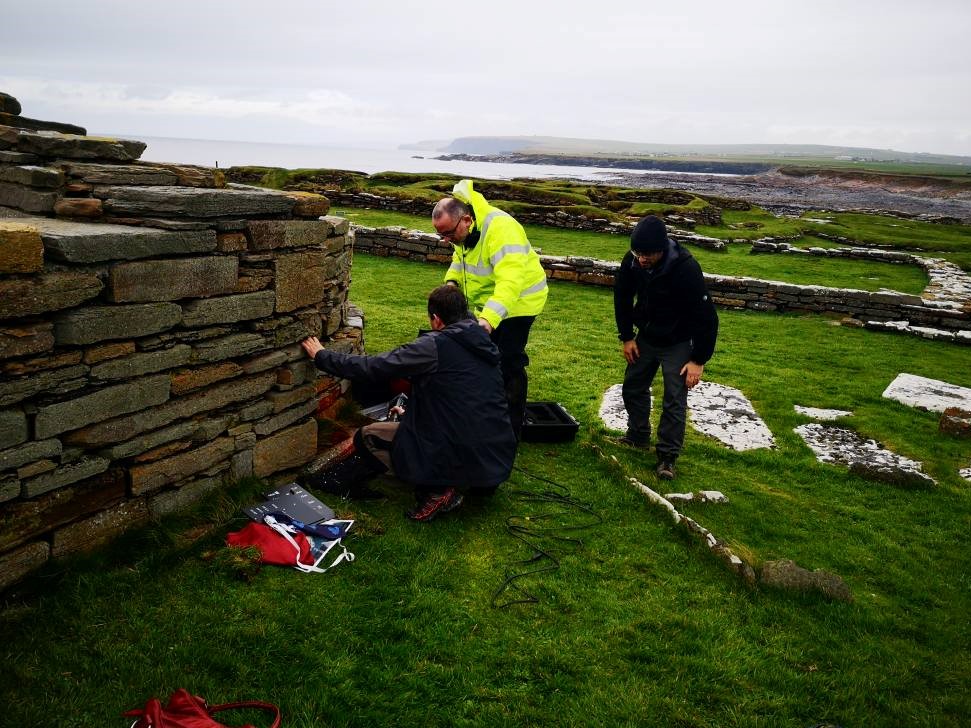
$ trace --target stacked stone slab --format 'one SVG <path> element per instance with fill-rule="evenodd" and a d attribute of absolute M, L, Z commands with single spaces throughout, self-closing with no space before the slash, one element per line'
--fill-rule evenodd
<path fill-rule="evenodd" d="M 96 138 L 54 130 L 0 126 L 0 551 L 0 590 L 50 559 L 95 546 L 121 532 L 182 507 L 232 480 L 254 475 L 278 484 L 290 478 L 317 454 L 317 411 L 336 409 L 348 383 L 319 375 L 298 344 L 307 335 L 328 335 L 327 347 L 361 353 L 363 321 L 347 304 L 351 255 L 347 220 L 327 216 L 327 198 L 224 185 L 218 170 L 138 162 L 142 142 Z M 5 102 L 4 120 L 12 124 L 12 105 Z"/>
<path fill-rule="evenodd" d="M 714 303 L 726 308 L 784 312 L 790 311 L 835 312 L 868 327 L 924 335 L 923 327 L 935 327 L 935 338 L 971 345 L 971 306 L 957 305 L 952 301 L 926 300 L 919 296 L 890 291 L 870 291 L 795 284 L 744 277 L 705 274 L 705 279 Z M 421 262 L 446 263 L 451 260 L 451 247 L 446 245 L 435 235 L 398 227 L 372 228 L 353 225 L 354 247 L 361 252 L 386 257 L 400 257 Z M 541 255 L 541 262 L 550 279 L 611 287 L 619 262 L 574 256 L 557 256 Z M 914 324 L 900 329 L 893 324 L 901 320 Z"/>

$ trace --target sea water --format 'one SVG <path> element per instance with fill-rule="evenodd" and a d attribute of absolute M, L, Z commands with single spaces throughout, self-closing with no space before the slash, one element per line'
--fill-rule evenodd
<path fill-rule="evenodd" d="M 358 171 L 369 174 L 387 171 L 422 173 L 446 173 L 481 179 L 510 179 L 516 177 L 546 178 L 551 177 L 568 178 L 586 181 L 608 181 L 619 173 L 650 174 L 654 171 L 579 166 L 543 165 L 465 161 L 461 160 L 447 161 L 434 159 L 438 152 L 418 152 L 389 148 L 383 149 L 205 140 L 153 137 L 137 137 L 149 145 L 140 158 L 147 161 L 202 165 L 210 167 L 251 166 L 281 167 L 286 169 L 309 168 L 326 168 Z"/>

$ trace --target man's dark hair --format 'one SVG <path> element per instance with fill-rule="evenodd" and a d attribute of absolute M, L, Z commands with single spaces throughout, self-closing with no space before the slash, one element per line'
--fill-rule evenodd
<path fill-rule="evenodd" d="M 440 317 L 444 324 L 449 325 L 463 319 L 471 318 L 466 298 L 462 291 L 456 286 L 445 284 L 436 288 L 429 294 L 427 308 L 429 317 L 436 315 Z"/>
<path fill-rule="evenodd" d="M 472 208 L 457 198 L 450 197 L 444 198 L 438 202 L 433 210 L 433 220 L 438 220 L 441 216 L 445 216 L 453 220 L 457 220 L 465 215 L 471 215 L 474 219 L 474 214 Z"/>

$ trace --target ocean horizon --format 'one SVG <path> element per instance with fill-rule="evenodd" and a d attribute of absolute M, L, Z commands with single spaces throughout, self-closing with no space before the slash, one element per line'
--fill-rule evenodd
<path fill-rule="evenodd" d="M 208 140 L 128 135 L 146 143 L 147 147 L 141 158 L 145 161 L 200 165 L 209 167 L 254 166 L 282 167 L 287 169 L 310 168 L 324 168 L 356 171 L 368 174 L 388 171 L 418 173 L 447 173 L 468 177 L 487 179 L 509 179 L 517 177 L 546 178 L 567 178 L 585 181 L 607 182 L 621 174 L 671 174 L 675 172 L 578 166 L 480 162 L 461 160 L 446 161 L 432 158 L 435 152 L 422 153 L 394 148 L 359 148 L 317 145 Z"/>

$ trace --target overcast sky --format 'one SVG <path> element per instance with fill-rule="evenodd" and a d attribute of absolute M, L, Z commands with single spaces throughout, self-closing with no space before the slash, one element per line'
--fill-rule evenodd
<path fill-rule="evenodd" d="M 24 116 L 77 123 L 96 133 L 373 147 L 474 135 L 548 135 L 662 143 L 819 143 L 971 155 L 971 2 L 967 0 L 771 0 L 691 0 L 593 0 L 460 2 L 385 0 L 232 0 L 104 1 L 0 0 L 0 89 L 20 99 Z"/>

